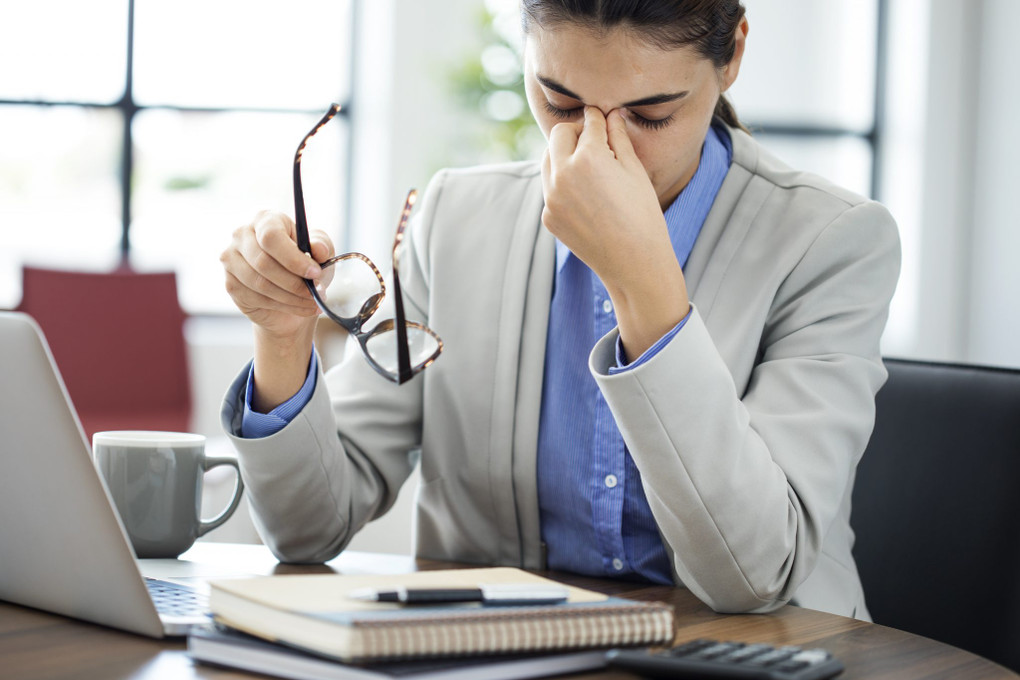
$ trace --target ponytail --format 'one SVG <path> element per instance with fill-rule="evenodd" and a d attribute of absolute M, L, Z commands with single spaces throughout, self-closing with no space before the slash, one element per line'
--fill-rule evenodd
<path fill-rule="evenodd" d="M 750 134 L 750 130 L 740 122 L 734 107 L 723 93 L 717 101 L 714 113 L 714 117 L 732 128 L 738 129 Z"/>

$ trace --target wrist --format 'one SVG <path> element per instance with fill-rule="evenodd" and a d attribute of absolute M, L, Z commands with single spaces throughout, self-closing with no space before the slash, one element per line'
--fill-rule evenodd
<path fill-rule="evenodd" d="M 253 378 L 254 391 L 251 397 L 252 408 L 259 412 L 267 413 L 296 394 L 306 380 L 313 345 L 314 331 L 314 323 L 292 334 L 280 335 L 255 327 Z"/>
<path fill-rule="evenodd" d="M 311 342 L 315 332 L 318 316 L 315 315 L 301 318 L 295 318 L 290 322 L 280 328 L 253 323 L 252 327 L 256 345 L 262 344 L 269 348 L 284 353 L 302 346 Z"/>
<path fill-rule="evenodd" d="M 607 286 L 607 290 L 613 303 L 622 345 L 627 358 L 632 361 L 642 354 L 685 318 L 691 309 L 683 273 L 675 258 L 672 266 L 663 270 L 646 270 L 646 275 L 622 285 Z"/>

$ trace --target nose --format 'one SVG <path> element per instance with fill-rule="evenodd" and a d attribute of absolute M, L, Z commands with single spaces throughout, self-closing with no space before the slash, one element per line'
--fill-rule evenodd
<path fill-rule="evenodd" d="M 633 126 L 631 124 L 630 116 L 628 116 L 626 107 L 622 106 L 607 108 L 598 107 L 593 105 L 589 105 L 585 108 L 592 108 L 601 112 L 606 120 L 607 122 L 612 112 L 619 112 L 620 117 L 627 129 L 631 130 Z"/>

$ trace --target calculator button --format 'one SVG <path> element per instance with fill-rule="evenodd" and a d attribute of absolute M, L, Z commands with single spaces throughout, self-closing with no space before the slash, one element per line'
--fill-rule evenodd
<path fill-rule="evenodd" d="M 811 650 L 804 650 L 796 654 L 793 658 L 794 660 L 803 661 L 809 664 L 815 664 L 820 663 L 828 659 L 830 655 L 827 651 L 820 649 L 813 649 Z"/>
<path fill-rule="evenodd" d="M 752 644 L 743 646 L 718 660 L 736 663 L 742 663 L 757 656 L 761 655 L 774 649 L 768 645 L 762 644 Z"/>
<path fill-rule="evenodd" d="M 734 643 L 718 643 L 705 648 L 690 655 L 690 658 L 697 659 L 702 659 L 709 660 L 724 656 L 734 651 L 739 647 Z"/>
<path fill-rule="evenodd" d="M 715 645 L 715 641 L 698 639 L 681 645 L 668 650 L 668 654 L 672 656 L 686 656 L 697 652 L 708 647 Z"/>
<path fill-rule="evenodd" d="M 770 652 L 755 657 L 745 662 L 749 665 L 760 666 L 770 666 L 778 664 L 791 658 L 800 649 L 779 648 Z"/>

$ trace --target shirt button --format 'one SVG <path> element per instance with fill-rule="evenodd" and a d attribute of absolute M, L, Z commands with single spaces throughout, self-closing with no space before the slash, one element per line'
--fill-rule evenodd
<path fill-rule="evenodd" d="M 615 557 L 612 562 L 612 566 L 616 571 L 620 571 L 623 569 L 624 565 L 621 559 Z"/>
<path fill-rule="evenodd" d="M 613 310 L 613 306 L 611 300 L 607 299 L 603 303 L 603 309 L 606 314 L 610 314 Z"/>
<path fill-rule="evenodd" d="M 616 487 L 618 483 L 618 478 L 614 475 L 610 474 L 605 477 L 604 481 L 607 488 L 612 488 Z"/>

